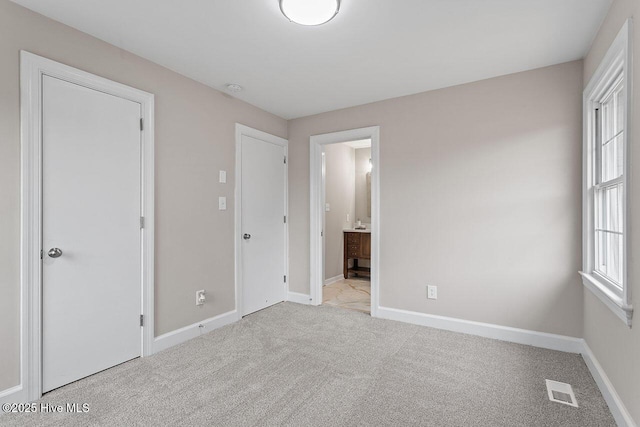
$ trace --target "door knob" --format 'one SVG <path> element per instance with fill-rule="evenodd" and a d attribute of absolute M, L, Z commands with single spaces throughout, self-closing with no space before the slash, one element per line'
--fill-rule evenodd
<path fill-rule="evenodd" d="M 57 248 L 51 248 L 48 252 L 48 256 L 52 258 L 57 258 L 61 256 L 63 252 L 62 251 L 61 249 Z"/>
<path fill-rule="evenodd" d="M 245 240 L 249 240 L 251 237 L 251 235 L 246 233 L 243 236 L 243 237 Z"/>

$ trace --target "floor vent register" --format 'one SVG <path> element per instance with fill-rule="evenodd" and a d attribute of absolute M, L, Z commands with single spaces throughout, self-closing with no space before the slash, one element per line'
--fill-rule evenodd
<path fill-rule="evenodd" d="M 559 382 L 546 379 L 546 383 L 548 396 L 551 401 L 575 407 L 578 407 L 574 392 L 571 385 L 569 384 Z"/>

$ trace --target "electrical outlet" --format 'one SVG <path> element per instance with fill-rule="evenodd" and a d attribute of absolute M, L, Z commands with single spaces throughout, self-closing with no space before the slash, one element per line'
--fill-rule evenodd
<path fill-rule="evenodd" d="M 206 290 L 200 290 L 196 292 L 196 306 L 202 306 L 206 300 L 205 291 Z"/>
<path fill-rule="evenodd" d="M 430 299 L 437 299 L 437 286 L 427 286 L 427 298 Z"/>

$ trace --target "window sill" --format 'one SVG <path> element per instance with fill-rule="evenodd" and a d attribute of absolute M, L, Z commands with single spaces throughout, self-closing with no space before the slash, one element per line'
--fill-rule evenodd
<path fill-rule="evenodd" d="M 583 285 L 588 289 L 614 313 L 619 318 L 630 328 L 632 324 L 633 307 L 625 302 L 623 299 L 614 293 L 605 285 L 592 275 L 584 272 L 579 272 L 583 280 Z"/>

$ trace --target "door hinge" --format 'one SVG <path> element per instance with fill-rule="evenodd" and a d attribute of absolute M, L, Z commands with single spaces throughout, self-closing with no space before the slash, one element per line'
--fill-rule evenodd
<path fill-rule="evenodd" d="M 321 231 L 321 237 L 323 237 L 323 231 Z"/>
<path fill-rule="evenodd" d="M 287 158 L 288 157 L 284 156 L 284 164 L 288 163 L 287 162 Z"/>
<path fill-rule="evenodd" d="M 140 219 L 140 228 L 143 229 L 145 225 L 145 218 L 141 216 Z"/>
<path fill-rule="evenodd" d="M 140 325 L 141 327 L 144 326 L 144 317 L 141 313 L 140 318 Z"/>
<path fill-rule="evenodd" d="M 43 259 L 43 251 L 41 248 L 40 254 L 40 258 Z"/>
<path fill-rule="evenodd" d="M 284 223 L 288 222 L 287 221 L 287 218 L 285 214 L 284 219 Z"/>
<path fill-rule="evenodd" d="M 140 118 L 140 131 L 143 131 L 144 127 L 143 122 L 143 118 Z"/>
<path fill-rule="evenodd" d="M 287 281 L 287 277 L 288 276 L 284 275 L 284 283 L 288 282 Z"/>

